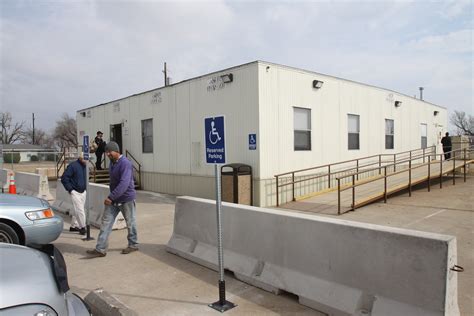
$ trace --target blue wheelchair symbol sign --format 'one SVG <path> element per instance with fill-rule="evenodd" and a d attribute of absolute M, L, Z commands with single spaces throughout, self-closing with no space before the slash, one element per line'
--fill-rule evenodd
<path fill-rule="evenodd" d="M 249 134 L 249 150 L 256 150 L 257 146 L 257 138 L 256 134 Z"/>
<path fill-rule="evenodd" d="M 225 135 L 224 120 L 224 116 L 220 116 L 214 117 L 205 118 L 205 142 L 206 146 L 205 150 L 206 158 L 206 163 L 210 163 L 221 164 L 225 163 L 226 159 L 225 154 Z"/>
<path fill-rule="evenodd" d="M 83 156 L 84 160 L 89 160 L 89 150 L 90 152 L 89 143 L 89 135 L 84 135 L 83 138 Z"/>

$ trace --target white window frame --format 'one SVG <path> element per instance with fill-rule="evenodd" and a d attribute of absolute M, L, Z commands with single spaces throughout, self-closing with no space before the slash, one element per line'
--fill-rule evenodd
<path fill-rule="evenodd" d="M 347 114 L 347 118 L 348 144 L 348 150 L 360 150 L 360 115 L 356 114 Z M 357 122 L 356 131 L 351 131 L 350 120 L 352 118 L 357 118 Z M 357 146 L 351 143 L 351 139 L 354 139 L 355 134 L 356 136 L 357 134 Z"/>
<path fill-rule="evenodd" d="M 293 107 L 293 111 L 294 135 L 294 151 L 311 151 L 312 146 L 311 129 L 311 124 L 312 120 L 311 115 L 311 109 L 307 108 L 299 107 Z M 301 114 L 306 114 L 306 122 L 298 120 L 298 115 L 303 115 Z M 306 144 L 302 145 L 298 143 L 302 136 L 306 137 Z"/>
<path fill-rule="evenodd" d="M 151 118 L 147 119 L 141 120 L 141 125 L 142 145 L 142 153 L 153 153 L 153 119 Z M 144 125 L 148 123 L 146 122 L 151 122 L 150 126 L 151 126 L 150 131 L 145 131 L 144 129 Z M 147 148 L 147 144 L 151 147 L 152 148 Z M 147 135 L 145 135 L 145 132 L 147 132 Z"/>
<path fill-rule="evenodd" d="M 394 128 L 394 120 L 392 119 L 385 119 L 385 149 L 394 149 L 395 146 L 394 141 L 394 133 L 395 135 Z M 391 121 L 392 125 L 391 132 L 389 129 L 391 128 L 386 124 Z M 386 140 L 389 138 L 391 138 L 391 147 L 389 146 L 389 142 Z"/>

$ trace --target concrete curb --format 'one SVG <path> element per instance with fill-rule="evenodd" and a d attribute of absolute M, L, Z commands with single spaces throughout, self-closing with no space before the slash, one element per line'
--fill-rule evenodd
<path fill-rule="evenodd" d="M 139 315 L 117 299 L 101 288 L 92 291 L 86 296 L 84 300 L 89 306 L 93 315 L 102 316 L 135 316 Z"/>

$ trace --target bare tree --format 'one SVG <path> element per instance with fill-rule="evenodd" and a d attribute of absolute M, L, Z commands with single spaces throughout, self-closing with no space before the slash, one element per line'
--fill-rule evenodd
<path fill-rule="evenodd" d="M 461 135 L 463 135 L 474 136 L 474 117 L 471 115 L 466 115 L 466 113 L 462 111 L 455 111 L 452 115 L 451 113 L 450 121 L 457 129 L 457 133 Z"/>
<path fill-rule="evenodd" d="M 12 117 L 11 113 L 7 112 L 0 112 L 0 139 L 1 143 L 6 144 L 11 144 L 23 140 L 25 135 L 24 130 L 25 121 L 20 122 L 12 123 Z"/>
<path fill-rule="evenodd" d="M 58 146 L 62 148 L 65 147 L 70 147 L 72 146 L 77 147 L 78 144 L 77 139 L 77 127 L 75 119 L 71 117 L 66 113 L 64 113 L 61 118 L 61 119 L 56 122 L 56 126 L 53 135 L 53 137 Z"/>
<path fill-rule="evenodd" d="M 43 147 L 47 147 L 51 148 L 54 144 L 54 140 L 50 134 L 39 128 L 35 128 L 34 135 L 35 133 L 34 142 L 33 141 L 33 130 L 34 129 L 30 128 L 25 132 L 25 138 L 22 143 L 37 145 L 39 145 Z"/>

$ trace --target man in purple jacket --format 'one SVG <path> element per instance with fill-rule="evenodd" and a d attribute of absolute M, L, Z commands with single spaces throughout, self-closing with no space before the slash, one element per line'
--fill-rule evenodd
<path fill-rule="evenodd" d="M 128 254 L 138 250 L 136 222 L 136 209 L 135 202 L 136 192 L 134 187 L 133 172 L 131 162 L 127 158 L 120 154 L 120 148 L 116 142 L 111 141 L 105 147 L 106 156 L 112 161 L 109 168 L 110 174 L 110 193 L 104 202 L 105 206 L 104 212 L 102 218 L 101 227 L 96 246 L 94 250 L 86 250 L 90 257 L 102 257 L 106 256 L 108 245 L 108 238 L 110 234 L 117 215 L 121 211 L 127 223 L 128 233 L 128 247 L 122 250 L 121 254 Z"/>

